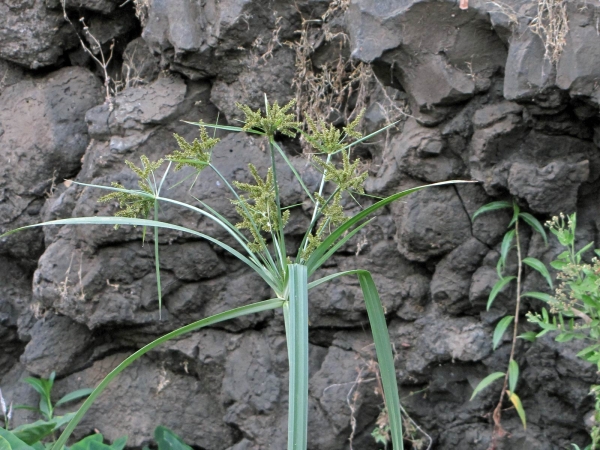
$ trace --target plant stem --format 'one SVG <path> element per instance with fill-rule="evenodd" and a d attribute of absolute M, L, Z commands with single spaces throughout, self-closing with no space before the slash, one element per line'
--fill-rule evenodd
<path fill-rule="evenodd" d="M 522 257 L 519 232 L 519 222 L 518 219 L 515 223 L 515 234 L 517 253 L 517 259 L 518 267 L 517 274 L 516 303 L 513 327 L 513 333 L 511 345 L 511 350 L 508 365 L 513 361 L 516 347 L 520 308 L 521 296 L 522 268 Z M 509 376 L 509 370 L 507 369 L 503 385 L 498 403 L 493 413 L 494 429 L 492 442 L 490 446 L 490 450 L 496 449 L 497 443 L 497 439 L 506 435 L 506 432 L 501 425 L 501 414 L 503 401 L 507 391 Z"/>
<path fill-rule="evenodd" d="M 287 301 L 284 305 L 284 312 L 288 349 L 289 371 L 289 402 L 288 425 L 288 450 L 307 450 L 308 396 L 308 381 L 309 377 L 308 364 L 308 294 L 307 267 L 299 264 L 288 264 L 289 280 L 289 289 Z"/>

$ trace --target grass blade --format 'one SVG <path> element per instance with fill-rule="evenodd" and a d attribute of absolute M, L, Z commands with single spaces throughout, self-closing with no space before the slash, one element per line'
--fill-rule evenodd
<path fill-rule="evenodd" d="M 308 268 L 309 277 L 318 267 L 316 264 L 335 242 L 339 238 L 349 229 L 371 214 L 396 200 L 419 190 L 429 187 L 435 187 L 444 186 L 461 183 L 472 183 L 474 181 L 456 180 L 430 184 L 409 189 L 389 196 L 365 209 L 349 219 L 332 232 L 312 254 L 306 264 Z"/>
<path fill-rule="evenodd" d="M 390 340 L 382 304 L 371 274 L 367 271 L 362 270 L 357 273 L 364 298 L 371 328 L 373 335 L 377 357 L 379 365 L 384 394 L 385 403 L 388 413 L 391 439 L 394 450 L 403 450 L 403 443 L 401 413 L 394 361 Z"/>
<path fill-rule="evenodd" d="M 493 349 L 495 350 L 500 342 L 506 330 L 512 322 L 515 316 L 506 316 L 501 319 L 498 323 L 494 331 L 493 336 Z"/>
<path fill-rule="evenodd" d="M 165 335 L 148 344 L 127 358 L 107 375 L 94 390 L 79 409 L 59 438 L 52 447 L 52 450 L 62 450 L 68 439 L 79 422 L 96 399 L 117 375 L 140 357 L 159 345 L 169 340 L 187 333 L 224 321 L 233 319 L 242 316 L 278 308 L 282 306 L 284 301 L 280 299 L 271 299 L 229 310 L 189 324 Z"/>
<path fill-rule="evenodd" d="M 494 372 L 483 379 L 477 386 L 473 392 L 471 397 L 470 400 L 473 400 L 477 394 L 487 387 L 492 383 L 500 378 L 505 377 L 506 374 L 502 372 Z"/>
<path fill-rule="evenodd" d="M 81 225 L 85 224 L 92 225 L 123 225 L 157 227 L 170 229 L 194 235 L 207 240 L 217 245 L 240 260 L 245 263 L 258 273 L 276 292 L 280 291 L 280 283 L 272 277 L 270 273 L 258 264 L 231 247 L 212 237 L 188 228 L 168 223 L 145 219 L 138 219 L 119 217 L 83 217 L 79 218 L 60 219 L 26 226 L 12 230 L 0 236 L 0 238 L 17 232 L 23 230 L 35 227 L 51 225 Z"/>
<path fill-rule="evenodd" d="M 290 168 L 298 181 L 302 187 L 304 191 L 313 203 L 315 203 L 315 200 L 307 187 L 304 182 L 302 178 L 285 153 L 278 143 L 273 140 L 273 144 L 286 163 Z"/>
<path fill-rule="evenodd" d="M 288 450 L 305 450 L 307 446 L 308 400 L 308 381 L 309 377 L 308 366 L 308 293 L 307 270 L 306 266 L 295 264 L 288 264 L 289 286 L 288 308 L 286 324 L 286 331 L 289 355 L 289 404 L 288 427 Z"/>

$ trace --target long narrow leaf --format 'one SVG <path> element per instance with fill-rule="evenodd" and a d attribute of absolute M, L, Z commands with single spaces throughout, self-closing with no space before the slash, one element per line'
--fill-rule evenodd
<path fill-rule="evenodd" d="M 284 301 L 280 299 L 271 299 L 229 310 L 192 323 L 169 333 L 148 344 L 128 357 L 105 377 L 94 390 L 79 409 L 64 431 L 56 442 L 52 447 L 52 450 L 62 450 L 68 439 L 79 422 L 96 399 L 106 388 L 114 378 L 135 361 L 145 354 L 159 345 L 169 340 L 187 333 L 221 322 L 243 316 L 277 308 L 282 306 Z"/>
<path fill-rule="evenodd" d="M 401 413 L 393 354 L 382 304 L 371 274 L 365 270 L 357 272 L 358 277 L 364 297 L 370 324 L 373 335 L 377 357 L 379 365 L 384 394 L 385 402 L 388 414 L 391 439 L 394 450 L 403 450 L 403 443 Z"/>
<path fill-rule="evenodd" d="M 333 274 L 329 275 L 322 278 L 314 281 L 308 284 L 308 288 L 309 290 L 335 278 L 336 278 L 347 275 L 351 275 L 359 273 L 362 270 L 351 270 L 349 271 L 340 272 Z"/>
<path fill-rule="evenodd" d="M 506 260 L 516 233 L 515 229 L 511 229 L 504 235 L 501 247 L 499 265 L 499 276 L 502 277 L 501 273 L 506 265 Z"/>
<path fill-rule="evenodd" d="M 94 390 L 89 388 L 83 388 L 85 389 L 81 389 L 71 392 L 64 396 L 59 400 L 57 402 L 54 406 L 59 406 L 66 403 L 88 396 Z"/>
<path fill-rule="evenodd" d="M 473 221 L 480 215 L 484 213 L 500 209 L 513 208 L 513 203 L 506 201 L 495 201 L 497 202 L 492 202 L 482 206 L 473 214 L 472 219 Z"/>
<path fill-rule="evenodd" d="M 493 349 L 495 350 L 500 342 L 506 330 L 510 326 L 515 316 L 506 316 L 499 321 L 497 325 L 493 334 Z"/>
<path fill-rule="evenodd" d="M 531 257 L 526 258 L 521 261 L 538 272 L 544 277 L 548 284 L 551 289 L 553 289 L 553 285 L 552 278 L 548 270 L 544 264 L 539 260 L 535 258 Z"/>
<path fill-rule="evenodd" d="M 341 247 L 356 234 L 362 230 L 366 226 L 372 222 L 375 219 L 373 218 L 366 221 L 358 226 L 333 245 L 315 264 L 315 268 L 319 268 L 323 264 Z"/>
<path fill-rule="evenodd" d="M 289 405 L 288 428 L 288 450 L 305 450 L 307 445 L 308 401 L 308 381 L 309 377 L 308 368 L 308 293 L 307 270 L 306 266 L 291 263 L 288 267 L 289 279 L 289 314 L 286 327 L 289 355 Z"/>
<path fill-rule="evenodd" d="M 516 388 L 516 387 L 519 375 L 519 367 L 517 362 L 513 359 L 512 358 L 509 364 L 509 390 L 513 393 Z"/>
<path fill-rule="evenodd" d="M 346 221 L 331 233 L 312 254 L 307 263 L 309 277 L 318 267 L 316 264 L 335 242 L 346 231 L 371 214 L 389 204 L 407 195 L 425 188 L 444 186 L 461 183 L 473 183 L 473 181 L 457 180 L 430 184 L 409 189 L 392 195 L 376 203 L 365 209 Z"/>
<path fill-rule="evenodd" d="M 514 392 L 510 391 L 508 391 L 510 401 L 512 402 L 522 422 L 524 430 L 525 428 L 526 430 L 526 415 L 520 399 Z"/>
<path fill-rule="evenodd" d="M 294 175 L 302 187 L 304 191 L 311 201 L 315 202 L 315 200 L 307 187 L 304 182 L 302 178 L 287 156 L 283 150 L 276 141 L 272 141 L 275 147 L 286 163 L 292 171 Z"/>
<path fill-rule="evenodd" d="M 496 297 L 505 286 L 510 282 L 517 278 L 514 276 L 509 276 L 511 277 L 502 278 L 494 285 L 489 296 L 486 310 L 489 310 L 493 303 Z"/>
<path fill-rule="evenodd" d="M 471 397 L 470 400 L 473 400 L 477 394 L 494 382 L 500 378 L 505 377 L 505 373 L 501 372 L 496 372 L 489 375 L 482 380 L 480 382 L 477 386 L 473 392 Z"/>
<path fill-rule="evenodd" d="M 554 301 L 554 297 L 546 293 L 536 292 L 526 292 L 521 294 L 521 297 L 528 297 L 537 299 L 543 301 L 547 303 Z"/>
<path fill-rule="evenodd" d="M 548 244 L 546 231 L 539 221 L 532 215 L 528 213 L 520 213 L 519 216 L 521 218 L 537 232 L 542 236 L 546 245 Z"/>
<path fill-rule="evenodd" d="M 52 225 L 81 225 L 85 224 L 98 225 L 123 225 L 157 227 L 171 229 L 194 235 L 212 242 L 239 259 L 245 263 L 258 273 L 277 293 L 280 287 L 279 283 L 271 277 L 271 274 L 262 267 L 249 259 L 238 251 L 218 240 L 212 237 L 188 228 L 168 223 L 145 219 L 138 219 L 119 217 L 84 217 L 78 218 L 61 219 L 30 225 L 12 230 L 1 235 L 0 238 L 26 229 L 43 226 Z"/>

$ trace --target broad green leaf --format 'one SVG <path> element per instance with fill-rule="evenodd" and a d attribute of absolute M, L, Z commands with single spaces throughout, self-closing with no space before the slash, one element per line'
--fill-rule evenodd
<path fill-rule="evenodd" d="M 544 277 L 548 284 L 551 289 L 553 289 L 552 277 L 546 267 L 542 262 L 535 258 L 531 257 L 526 258 L 521 261 L 538 272 Z"/>
<path fill-rule="evenodd" d="M 425 188 L 445 186 L 462 183 L 472 183 L 472 181 L 455 180 L 453 181 L 448 181 L 421 186 L 409 189 L 392 195 L 370 206 L 349 219 L 333 231 L 319 246 L 312 254 L 306 264 L 308 268 L 308 276 L 312 275 L 320 266 L 316 264 L 321 258 L 331 247 L 345 232 L 376 211 L 393 202 L 405 196 L 417 191 Z"/>
<path fill-rule="evenodd" d="M 51 449 L 54 450 L 61 450 L 65 445 L 72 432 L 96 399 L 112 381 L 116 377 L 126 368 L 140 357 L 159 345 L 169 340 L 179 336 L 214 324 L 246 315 L 274 309 L 282 307 L 285 302 L 281 299 L 270 299 L 226 311 L 192 323 L 169 333 L 153 341 L 140 349 L 127 358 L 107 375 L 99 384 L 85 401 Z"/>
<path fill-rule="evenodd" d="M 289 374 L 289 402 L 288 425 L 288 450 L 307 449 L 308 401 L 308 382 L 309 378 L 308 367 L 308 294 L 307 269 L 305 265 L 293 264 L 288 264 L 289 280 L 289 297 L 284 308 L 287 312 L 286 317 L 286 335 L 288 344 Z"/>
<path fill-rule="evenodd" d="M 17 437 L 11 432 L 0 427 L 0 435 L 10 446 L 11 450 L 33 450 L 33 448 L 21 440 Z"/>
<path fill-rule="evenodd" d="M 522 422 L 524 429 L 526 429 L 526 416 L 520 398 L 514 392 L 510 391 L 508 391 L 509 398 L 515 407 L 516 410 Z"/>
<path fill-rule="evenodd" d="M 528 331 L 518 336 L 518 338 L 520 338 L 526 340 L 530 342 L 535 342 L 538 335 L 539 334 L 533 331 Z"/>
<path fill-rule="evenodd" d="M 489 310 L 493 303 L 495 299 L 502 289 L 509 283 L 517 277 L 514 276 L 510 276 L 508 277 L 499 279 L 493 287 L 491 291 L 489 296 L 487 305 L 486 310 Z"/>
<path fill-rule="evenodd" d="M 512 202 L 506 201 L 496 201 L 487 204 L 479 208 L 473 215 L 472 219 L 473 221 L 480 215 L 484 213 L 496 210 L 509 208 L 513 208 Z"/>
<path fill-rule="evenodd" d="M 521 297 L 528 297 L 537 299 L 543 301 L 547 303 L 552 302 L 555 298 L 551 295 L 546 293 L 538 292 L 526 292 L 521 294 Z"/>
<path fill-rule="evenodd" d="M 12 450 L 12 448 L 8 441 L 4 438 L 5 437 L 0 436 L 0 450 Z"/>
<path fill-rule="evenodd" d="M 565 261 L 553 261 L 550 263 L 551 267 L 552 267 L 557 270 L 561 270 L 566 267 L 569 263 Z"/>
<path fill-rule="evenodd" d="M 158 426 L 155 430 L 154 435 L 156 442 L 158 445 L 158 450 L 193 450 L 190 446 L 184 443 L 182 439 L 166 427 Z"/>
<path fill-rule="evenodd" d="M 123 437 L 117 439 L 110 445 L 110 449 L 113 450 L 122 450 L 125 448 L 127 441 L 127 436 L 123 436 Z"/>
<path fill-rule="evenodd" d="M 383 307 L 376 287 L 371 274 L 367 271 L 362 270 L 357 273 L 365 301 L 366 308 L 375 345 L 376 353 L 379 366 L 384 393 L 385 404 L 387 409 L 393 450 L 403 450 L 403 440 L 401 411 L 393 354 Z"/>
<path fill-rule="evenodd" d="M 503 271 L 506 264 L 506 260 L 509 252 L 512 245 L 512 242 L 515 236 L 516 230 L 511 229 L 504 235 L 503 240 L 501 246 L 499 266 L 500 270 Z M 500 272 L 499 274 L 500 278 L 501 276 Z"/>
<path fill-rule="evenodd" d="M 46 394 L 46 390 L 45 385 L 42 381 L 41 379 L 36 378 L 32 377 L 28 377 L 23 380 L 23 382 L 30 384 L 40 395 L 40 396 L 44 396 Z"/>
<path fill-rule="evenodd" d="M 499 321 L 494 331 L 493 336 L 493 349 L 495 350 L 500 342 L 506 330 L 512 322 L 515 316 L 506 316 Z"/>
<path fill-rule="evenodd" d="M 90 388 L 83 388 L 85 389 L 80 389 L 72 392 L 63 396 L 60 400 L 56 401 L 58 402 L 54 405 L 57 406 L 88 396 L 94 390 Z"/>
<path fill-rule="evenodd" d="M 92 442 L 103 443 L 103 434 L 98 433 L 88 436 L 69 447 L 69 450 L 90 450 Z"/>
<path fill-rule="evenodd" d="M 474 390 L 470 399 L 471 400 L 480 392 L 487 387 L 492 383 L 500 378 L 505 377 L 506 374 L 502 372 L 494 372 L 486 377 L 482 380 L 481 380 Z"/>
<path fill-rule="evenodd" d="M 51 434 L 56 428 L 56 421 L 44 421 L 40 420 L 29 424 L 24 424 L 12 430 L 13 434 L 28 445 L 32 445 L 35 443 L 41 441 L 45 437 Z"/>
<path fill-rule="evenodd" d="M 519 216 L 521 218 L 537 232 L 542 236 L 546 245 L 548 244 L 546 231 L 539 221 L 532 215 L 528 213 L 520 213 Z"/>
<path fill-rule="evenodd" d="M 519 367 L 517 362 L 513 359 L 510 360 L 508 372 L 509 372 L 509 388 L 513 393 L 516 387 L 519 375 Z"/>

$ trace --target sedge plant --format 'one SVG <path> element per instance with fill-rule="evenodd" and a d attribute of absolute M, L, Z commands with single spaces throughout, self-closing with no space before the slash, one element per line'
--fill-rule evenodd
<path fill-rule="evenodd" d="M 365 136 L 357 131 L 361 115 L 341 129 L 320 120 L 307 119 L 306 124 L 298 123 L 290 111 L 294 105 L 294 100 L 281 108 L 277 103 L 269 104 L 265 97 L 265 111 L 254 111 L 245 105 L 238 105 L 245 115 L 243 127 L 191 123 L 200 129 L 200 136 L 190 143 L 175 134 L 179 149 L 154 162 L 142 156 L 142 166 L 128 165 L 139 177 L 139 189 L 128 189 L 114 182 L 112 186 L 85 185 L 112 191 L 99 201 L 116 201 L 122 206 L 116 217 L 94 217 L 62 219 L 29 226 L 94 224 L 142 226 L 154 230 L 157 285 L 160 303 L 161 297 L 158 234 L 160 229 L 171 229 L 204 239 L 237 258 L 257 273 L 272 290 L 273 298 L 225 311 L 184 326 L 153 341 L 128 357 L 102 380 L 86 400 L 51 450 L 61 450 L 74 429 L 95 400 L 121 372 L 140 357 L 160 344 L 189 332 L 227 320 L 268 310 L 283 310 L 289 365 L 288 450 L 305 450 L 307 445 L 308 399 L 308 326 L 309 290 L 340 276 L 356 276 L 362 289 L 378 360 L 393 449 L 403 450 L 401 412 L 392 351 L 383 307 L 371 274 L 367 271 L 358 269 L 333 274 L 308 281 L 334 253 L 368 225 L 372 214 L 393 202 L 428 186 L 415 187 L 379 200 L 351 217 L 344 215 L 343 196 L 355 197 L 364 193 L 363 184 L 368 174 L 359 171 L 359 162 L 351 154 L 353 147 L 386 128 Z M 208 135 L 207 127 L 262 136 L 267 141 L 271 165 L 263 177 L 253 165 L 248 166 L 255 183 L 229 182 L 212 162 L 212 150 L 219 140 Z M 241 219 L 236 225 L 198 198 L 198 206 L 161 196 L 161 188 L 172 166 L 175 171 L 187 166 L 199 173 L 212 169 L 230 191 L 235 208 Z M 289 208 L 282 204 L 276 161 L 288 165 L 312 207 L 312 218 L 295 255 L 290 255 L 291 248 L 286 244 L 285 227 L 290 215 Z M 236 241 L 236 248 L 199 231 L 159 220 L 159 203 L 170 203 L 193 211 L 221 227 Z M 280 135 L 292 138 L 299 134 L 315 149 L 310 161 L 322 175 L 317 192 L 311 192 L 276 139 Z M 427 185 L 440 186 L 462 181 L 448 181 Z M 156 173 L 163 164 L 168 164 L 161 177 Z"/>

